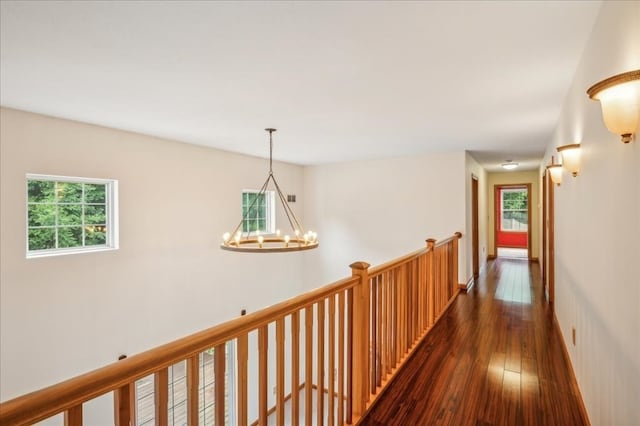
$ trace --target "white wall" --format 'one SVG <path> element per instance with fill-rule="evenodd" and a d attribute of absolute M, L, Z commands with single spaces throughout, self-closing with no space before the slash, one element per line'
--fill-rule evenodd
<path fill-rule="evenodd" d="M 472 187 L 471 180 L 473 175 L 478 178 L 478 236 L 479 268 L 481 272 L 486 265 L 488 250 L 487 246 L 488 242 L 488 238 L 487 234 L 488 230 L 487 223 L 488 219 L 487 212 L 487 197 L 485 196 L 487 189 L 487 173 L 468 152 L 465 156 L 466 171 L 465 175 L 466 223 L 466 231 L 467 235 L 464 236 L 466 242 L 465 247 L 465 254 L 467 261 L 465 267 L 465 275 L 459 278 L 460 283 L 468 283 L 468 281 L 473 275 L 473 262 L 472 258 L 473 254 L 472 239 Z"/>
<path fill-rule="evenodd" d="M 640 68 L 640 2 L 604 2 L 564 105 L 558 126 L 548 147 L 544 162 L 549 163 L 551 155 L 557 156 L 556 146 L 579 142 L 582 146 L 582 169 L 578 177 L 573 178 L 565 170 L 563 183 L 555 191 L 556 233 L 556 282 L 555 309 L 591 422 L 595 425 L 640 425 L 640 275 L 640 143 L 638 139 L 627 145 L 622 144 L 619 137 L 608 132 L 603 123 L 599 103 L 589 100 L 585 92 L 595 82 L 618 73 Z M 575 325 L 577 333 L 576 347 L 571 344 L 571 329 Z"/>
<path fill-rule="evenodd" d="M 222 233 L 235 227 L 241 217 L 241 189 L 258 188 L 267 176 L 269 161 L 135 134 L 3 108 L 0 112 L 1 127 L 0 296 L 1 400 L 5 400 L 113 362 L 122 354 L 134 354 L 237 316 L 243 307 L 251 312 L 302 292 L 302 253 L 275 254 L 266 256 L 225 252 L 218 248 Z M 25 173 L 36 173 L 118 179 L 120 194 L 120 249 L 116 251 L 25 260 Z M 275 162 L 274 169 L 280 184 L 289 193 L 298 195 L 294 210 L 302 218 L 303 167 Z"/>
<path fill-rule="evenodd" d="M 462 248 L 468 238 L 465 229 L 465 152 L 452 152 L 423 156 L 354 162 L 308 167 L 304 170 L 305 216 L 307 225 L 318 231 L 320 243 L 317 256 L 305 258 L 305 276 L 308 287 L 316 287 L 352 275 L 348 265 L 356 261 L 365 261 L 373 265 L 387 261 L 423 247 L 427 238 L 444 239 L 458 231 L 463 232 Z M 463 275 L 467 268 L 463 247 L 460 265 L 460 281 L 465 282 Z"/>

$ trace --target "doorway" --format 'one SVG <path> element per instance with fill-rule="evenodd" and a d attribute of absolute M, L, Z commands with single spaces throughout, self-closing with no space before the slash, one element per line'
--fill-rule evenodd
<path fill-rule="evenodd" d="M 553 305 L 555 292 L 555 239 L 554 235 L 555 229 L 555 223 L 554 219 L 555 213 L 555 201 L 554 203 L 555 191 L 554 184 L 550 178 L 549 172 L 545 170 L 543 177 L 543 222 L 542 245 L 542 279 L 544 291 L 548 301 Z"/>
<path fill-rule="evenodd" d="M 495 193 L 494 199 L 495 207 L 495 214 L 494 239 L 497 257 L 505 257 L 531 259 L 531 226 L 530 222 L 531 212 L 530 196 L 531 192 L 531 184 L 494 185 Z"/>
<path fill-rule="evenodd" d="M 480 269 L 479 248 L 479 231 L 478 227 L 479 223 L 479 200 L 478 177 L 472 175 L 471 179 L 472 189 L 472 258 L 473 276 L 474 282 L 479 276 Z"/>

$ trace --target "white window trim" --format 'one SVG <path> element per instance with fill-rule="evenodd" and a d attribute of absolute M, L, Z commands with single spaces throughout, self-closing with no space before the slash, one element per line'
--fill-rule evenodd
<path fill-rule="evenodd" d="M 262 235 L 275 235 L 276 230 L 275 209 L 275 191 L 271 190 L 266 190 L 265 192 L 266 226 L 266 232 Z M 248 193 L 253 193 L 257 194 L 261 191 L 252 189 L 243 189 L 241 194 Z M 251 233 L 246 232 L 242 232 L 242 235 L 245 237 Z M 254 234 L 253 232 L 250 234 Z M 242 204 L 241 207 L 242 210 Z"/>
<path fill-rule="evenodd" d="M 118 181 L 113 179 L 108 179 L 77 177 L 37 174 L 27 173 L 25 181 L 25 250 L 27 259 L 74 254 L 92 253 L 115 250 L 119 249 L 119 225 L 118 214 L 119 210 L 118 201 Z M 107 243 L 101 246 L 62 248 L 29 251 L 29 219 L 28 180 L 39 180 L 63 182 L 105 184 L 106 186 L 106 207 Z"/>
<path fill-rule="evenodd" d="M 528 232 L 529 223 L 527 223 L 527 230 L 522 230 L 504 229 L 504 212 L 523 212 L 527 213 L 527 217 L 529 220 L 528 215 L 529 193 L 527 188 L 522 187 L 520 188 L 504 188 L 500 190 L 500 227 L 500 231 L 508 233 L 510 232 L 519 233 L 523 233 Z M 504 194 L 512 192 L 523 192 L 527 193 L 527 209 L 504 209 Z"/>

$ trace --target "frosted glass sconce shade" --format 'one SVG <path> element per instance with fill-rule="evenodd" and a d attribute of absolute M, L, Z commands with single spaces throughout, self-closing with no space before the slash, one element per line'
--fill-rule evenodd
<path fill-rule="evenodd" d="M 623 143 L 628 143 L 632 140 L 640 122 L 640 70 L 635 70 L 611 77 L 597 83 L 588 89 L 587 93 L 591 99 L 599 100 L 601 104 L 604 123 L 608 130 L 615 134 L 620 135 Z"/>
<path fill-rule="evenodd" d="M 576 177 L 578 175 L 580 167 L 580 155 L 581 151 L 580 144 L 571 144 L 563 146 L 557 148 L 557 150 L 560 154 L 562 158 L 562 164 L 566 169 L 572 173 L 572 176 Z"/>
<path fill-rule="evenodd" d="M 558 185 L 560 185 L 562 181 L 562 167 L 564 167 L 560 164 L 553 164 L 548 166 L 547 167 L 547 171 L 548 169 L 552 181 Z"/>

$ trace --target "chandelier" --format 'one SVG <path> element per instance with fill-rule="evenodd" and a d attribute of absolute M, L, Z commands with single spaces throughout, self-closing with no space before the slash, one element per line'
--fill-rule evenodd
<path fill-rule="evenodd" d="M 273 173 L 273 143 L 272 136 L 276 128 L 265 128 L 269 135 L 270 150 L 269 159 L 269 172 L 267 178 L 259 191 L 245 210 L 242 219 L 233 231 L 224 233 L 221 249 L 230 251 L 264 253 L 296 251 L 313 249 L 318 247 L 317 233 L 312 231 L 306 231 L 287 202 Z M 243 225 L 250 217 L 258 200 L 264 200 L 270 181 L 275 189 L 275 196 L 279 199 L 290 227 L 290 233 L 284 233 L 279 229 L 272 233 L 263 233 L 259 231 L 243 230 Z"/>

